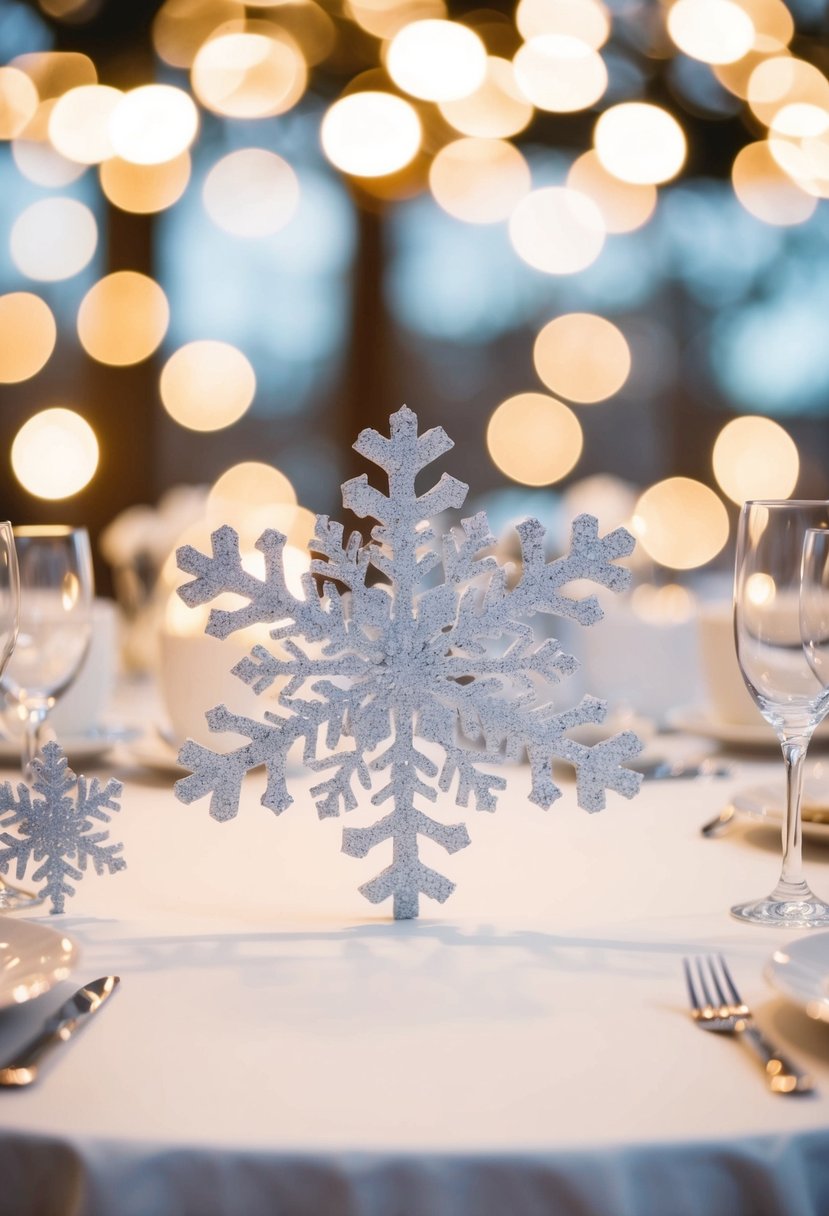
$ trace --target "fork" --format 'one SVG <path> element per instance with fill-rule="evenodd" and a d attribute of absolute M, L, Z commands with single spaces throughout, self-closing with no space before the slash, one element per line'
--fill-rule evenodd
<path fill-rule="evenodd" d="M 752 1013 L 739 994 L 724 958 L 720 955 L 695 959 L 695 969 L 687 958 L 682 961 L 694 1020 L 703 1029 L 737 1036 L 751 1048 L 764 1066 L 769 1086 L 773 1093 L 789 1094 L 810 1092 L 813 1088 L 812 1078 L 801 1070 L 761 1033 L 754 1023 Z"/>

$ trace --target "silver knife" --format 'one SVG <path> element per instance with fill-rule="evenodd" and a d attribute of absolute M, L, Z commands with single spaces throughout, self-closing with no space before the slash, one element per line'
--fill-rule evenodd
<path fill-rule="evenodd" d="M 119 976 L 106 976 L 90 982 L 79 989 L 47 1020 L 40 1032 L 17 1052 L 10 1062 L 0 1068 L 0 1086 L 21 1087 L 32 1083 L 37 1077 L 40 1063 L 44 1056 L 55 1047 L 70 1040 L 89 1015 L 96 1013 L 121 981 Z"/>

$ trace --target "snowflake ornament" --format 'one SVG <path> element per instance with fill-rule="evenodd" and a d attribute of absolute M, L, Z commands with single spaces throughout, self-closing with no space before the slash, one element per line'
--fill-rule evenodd
<path fill-rule="evenodd" d="M 344 828 L 342 851 L 360 859 L 384 841 L 392 841 L 392 864 L 358 889 L 373 904 L 392 898 L 395 919 L 417 917 L 420 894 L 444 902 L 455 885 L 419 859 L 419 837 L 427 837 L 452 854 L 470 843 L 465 825 L 440 823 L 421 808 L 454 786 L 456 804 L 492 812 L 506 779 L 488 771 L 502 760 L 530 759 L 530 800 L 546 810 L 560 795 L 551 764 L 556 757 L 576 767 L 578 805 L 591 812 L 604 808 L 606 789 L 632 798 L 642 777 L 621 765 L 643 747 L 633 732 L 625 732 L 589 747 L 566 736 L 568 729 L 605 720 L 606 704 L 591 697 L 559 713 L 543 692 L 576 669 L 577 661 L 552 638 L 537 643 L 529 620 L 548 613 L 591 625 L 603 616 L 595 596 L 567 597 L 562 589 L 583 578 L 619 592 L 631 576 L 614 562 L 633 551 L 634 538 L 621 527 L 601 539 L 595 518 L 584 514 L 574 520 L 569 554 L 548 563 L 544 558 L 545 528 L 534 518 L 517 525 L 523 562 L 516 582 L 508 585 L 508 569 L 486 553 L 495 543 L 484 512 L 462 521 L 460 531 L 439 538 L 427 520 L 464 502 L 469 487 L 444 473 L 436 486 L 418 495 L 415 476 L 454 445 L 440 426 L 418 435 L 416 415 L 405 406 L 390 418 L 390 438 L 365 429 L 353 447 L 388 475 L 388 495 L 370 485 L 364 475 L 343 484 L 343 503 L 358 516 L 379 520 L 366 544 L 356 532 L 344 541 L 343 526 L 319 515 L 310 547 L 315 556 L 298 597 L 286 586 L 282 533 L 267 529 L 256 543 L 266 562 L 263 579 L 243 568 L 237 532 L 226 525 L 213 533 L 210 557 L 187 545 L 177 552 L 178 566 L 193 578 L 178 593 L 193 608 L 229 591 L 243 598 L 243 607 L 211 610 L 205 632 L 220 639 L 256 623 L 272 623 L 276 653 L 259 644 L 232 671 L 259 694 L 281 681 L 280 712 L 265 712 L 262 721 L 236 715 L 221 704 L 206 714 L 210 730 L 235 732 L 249 742 L 223 754 L 188 740 L 178 759 L 192 773 L 176 783 L 176 796 L 188 804 L 209 795 L 211 816 L 226 821 L 238 813 L 242 782 L 247 772 L 264 764 L 268 782 L 260 803 L 280 815 L 292 802 L 284 777 L 288 749 L 301 738 L 304 762 L 322 778 L 311 792 L 321 819 L 356 807 L 355 783 L 367 790 L 380 778 L 371 803 L 391 809 L 370 828 Z M 440 570 L 440 582 L 424 587 L 426 578 Z"/>
<path fill-rule="evenodd" d="M 10 781 L 0 785 L 0 826 L 15 826 L 18 833 L 0 832 L 0 872 L 6 874 L 13 863 L 17 865 L 16 877 L 23 880 L 29 860 L 41 863 L 31 876 L 33 884 L 45 879 L 39 893 L 52 901 L 51 913 L 63 913 L 66 897 L 76 894 L 69 880 L 80 880 L 90 861 L 98 874 L 119 872 L 127 866 L 120 855 L 123 845 L 106 843 L 109 833 L 107 829 L 95 830 L 95 821 L 109 824 L 112 812 L 121 809 L 114 800 L 121 794 L 122 785 L 111 779 L 103 789 L 96 778 L 89 782 L 82 776 L 77 778 L 57 742 L 48 742 L 43 749 L 43 758 L 36 757 L 33 762 L 34 780 L 31 788 L 20 782 L 16 799 Z"/>

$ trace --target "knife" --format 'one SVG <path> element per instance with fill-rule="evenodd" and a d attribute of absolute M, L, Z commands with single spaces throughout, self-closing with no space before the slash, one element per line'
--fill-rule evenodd
<path fill-rule="evenodd" d="M 79 989 L 46 1021 L 41 1031 L 15 1054 L 10 1062 L 0 1068 L 0 1086 L 11 1087 L 20 1087 L 28 1085 L 36 1079 L 41 1061 L 46 1054 L 59 1045 L 69 1041 L 90 1015 L 97 1012 L 121 981 L 119 976 L 106 976 L 90 982 Z"/>

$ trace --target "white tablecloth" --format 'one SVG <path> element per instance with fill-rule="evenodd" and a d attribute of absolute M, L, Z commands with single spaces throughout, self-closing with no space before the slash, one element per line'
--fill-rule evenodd
<path fill-rule="evenodd" d="M 606 811 L 592 816 L 576 808 L 573 785 L 547 814 L 526 802 L 527 772 L 516 766 L 496 814 L 465 814 L 473 845 L 450 858 L 436 849 L 432 860 L 459 885 L 447 905 L 424 904 L 419 921 L 394 923 L 355 890 L 387 863 L 379 851 L 358 862 L 340 853 L 341 820 L 318 821 L 303 773 L 294 776 L 295 806 L 278 818 L 258 804 L 262 781 L 250 778 L 238 818 L 223 825 L 209 819 L 206 802 L 186 807 L 172 798 L 171 778 L 116 763 L 126 787 L 112 833 L 124 841 L 128 870 L 116 876 L 84 879 L 67 915 L 47 919 L 79 942 L 82 958 L 71 983 L 0 1017 L 0 1052 L 19 1041 L 80 981 L 115 971 L 123 980 L 111 1003 L 27 1090 L 0 1092 L 0 1212 L 23 1216 L 411 1216 L 764 1216 L 829 1212 L 829 1031 L 774 994 L 761 974 L 765 960 L 787 937 L 730 919 L 729 904 L 768 892 L 777 877 L 779 839 L 760 825 L 705 841 L 697 829 L 740 786 L 781 774 L 773 754 L 765 762 L 739 762 L 730 779 L 648 783 L 633 803 L 612 795 Z M 723 950 L 759 1021 L 819 1078 L 816 1096 L 785 1099 L 767 1092 L 759 1065 L 734 1041 L 702 1034 L 689 1019 L 681 972 L 683 955 Z M 808 873 L 820 891 L 829 892 L 829 847 L 807 848 Z M 367 803 L 348 818 L 354 826 L 372 822 L 378 812 Z M 448 823 L 465 816 L 447 800 L 437 810 Z"/>

